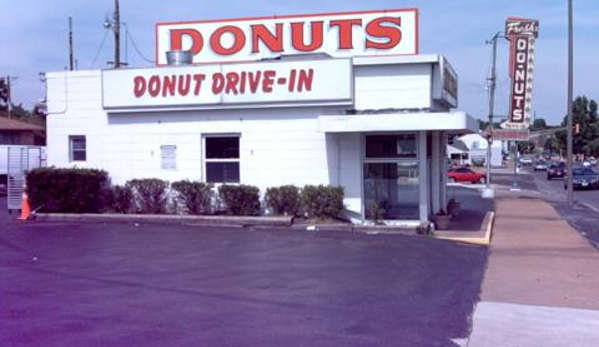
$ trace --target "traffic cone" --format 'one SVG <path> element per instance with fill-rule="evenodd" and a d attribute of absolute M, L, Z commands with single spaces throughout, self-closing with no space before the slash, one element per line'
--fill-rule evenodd
<path fill-rule="evenodd" d="M 24 190 L 22 197 L 21 213 L 19 218 L 17 219 L 20 220 L 27 220 L 29 219 L 31 214 L 31 210 L 29 201 L 27 193 Z"/>

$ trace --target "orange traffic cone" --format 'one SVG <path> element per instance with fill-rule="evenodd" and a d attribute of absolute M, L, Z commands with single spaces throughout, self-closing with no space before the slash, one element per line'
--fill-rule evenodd
<path fill-rule="evenodd" d="M 30 218 L 31 212 L 30 205 L 27 193 L 24 190 L 22 197 L 21 213 L 19 218 L 17 219 L 22 220 L 27 220 Z"/>

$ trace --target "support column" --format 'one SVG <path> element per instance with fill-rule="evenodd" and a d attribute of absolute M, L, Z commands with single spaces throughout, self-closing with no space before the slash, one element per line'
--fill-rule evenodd
<path fill-rule="evenodd" d="M 440 135 L 440 149 L 442 156 L 440 166 L 441 177 L 440 178 L 441 183 L 440 196 L 440 206 L 447 206 L 447 178 L 446 174 L 447 170 L 447 160 L 445 160 L 447 144 L 448 140 L 447 132 L 443 131 Z"/>
<path fill-rule="evenodd" d="M 442 147 L 440 143 L 441 139 L 439 131 L 432 131 L 432 164 L 431 181 L 432 197 L 432 213 L 436 213 L 442 208 L 446 208 L 440 204 L 441 186 L 441 161 L 444 157 L 441 151 L 441 147 Z"/>
<path fill-rule="evenodd" d="M 427 135 L 426 131 L 419 131 L 418 136 L 418 148 L 419 170 L 419 218 L 420 222 L 424 222 L 428 221 L 429 217 L 428 201 L 429 197 L 428 191 L 429 187 L 429 181 L 427 155 Z"/>

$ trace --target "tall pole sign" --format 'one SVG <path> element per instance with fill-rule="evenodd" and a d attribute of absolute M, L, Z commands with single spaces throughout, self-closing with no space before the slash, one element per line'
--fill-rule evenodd
<path fill-rule="evenodd" d="M 505 129 L 526 129 L 530 126 L 532 98 L 532 89 L 534 66 L 534 47 L 535 41 L 538 36 L 539 26 L 538 20 L 515 18 L 510 17 L 506 21 L 505 33 L 510 43 L 510 63 L 511 91 L 509 112 L 507 121 L 501 124 L 501 127 Z"/>

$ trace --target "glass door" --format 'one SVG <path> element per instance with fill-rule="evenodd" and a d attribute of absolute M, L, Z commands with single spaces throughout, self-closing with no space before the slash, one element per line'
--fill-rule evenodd
<path fill-rule="evenodd" d="M 364 196 L 366 219 L 375 220 L 411 220 L 419 218 L 419 176 L 417 154 L 417 139 L 415 134 L 403 134 L 399 135 L 366 135 L 365 155 L 363 168 L 364 172 Z"/>

